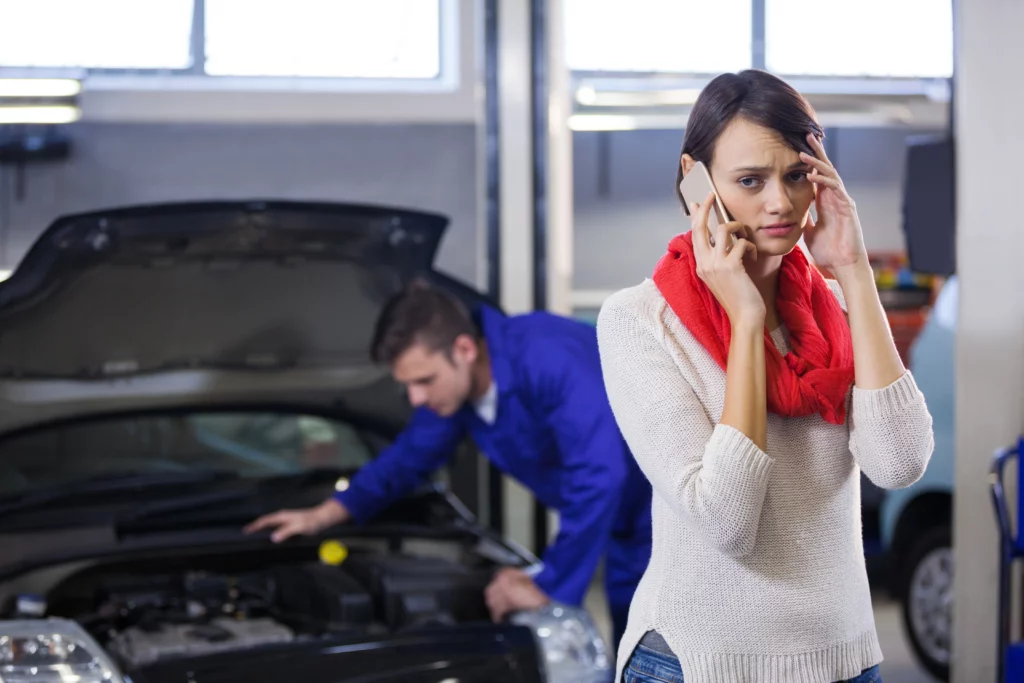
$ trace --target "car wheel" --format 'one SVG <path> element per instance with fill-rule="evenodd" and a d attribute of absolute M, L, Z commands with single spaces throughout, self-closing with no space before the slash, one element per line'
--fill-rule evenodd
<path fill-rule="evenodd" d="M 930 529 L 917 540 L 906 554 L 902 573 L 903 579 L 901 588 L 903 621 L 913 649 L 919 661 L 932 675 L 944 681 L 949 679 L 952 630 L 953 579 L 954 573 L 950 526 L 942 526 Z"/>

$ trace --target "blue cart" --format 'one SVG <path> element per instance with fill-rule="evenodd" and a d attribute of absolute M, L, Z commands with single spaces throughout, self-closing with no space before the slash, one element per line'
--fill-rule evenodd
<path fill-rule="evenodd" d="M 1021 457 L 1024 452 L 1024 435 L 1015 447 L 996 452 L 991 471 L 991 491 L 1000 534 L 1000 541 L 998 661 L 997 667 L 999 683 L 1024 683 L 1024 641 L 1010 642 L 1011 628 L 1011 567 L 1015 561 L 1024 557 L 1024 468 Z M 1017 461 L 1017 527 L 1015 531 L 1011 526 L 1004 487 L 1004 473 L 1007 463 L 1016 457 Z"/>

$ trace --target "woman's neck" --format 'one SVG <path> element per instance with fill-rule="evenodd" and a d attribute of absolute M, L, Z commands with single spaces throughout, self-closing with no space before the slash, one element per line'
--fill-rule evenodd
<path fill-rule="evenodd" d="M 755 262 L 747 262 L 746 270 L 763 298 L 766 308 L 766 318 L 765 322 L 767 330 L 774 330 L 781 324 L 776 305 L 779 274 L 783 260 L 782 256 L 761 257 Z"/>

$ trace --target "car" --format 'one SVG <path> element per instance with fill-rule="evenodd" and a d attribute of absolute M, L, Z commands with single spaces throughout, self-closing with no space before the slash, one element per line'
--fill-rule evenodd
<path fill-rule="evenodd" d="M 242 526 L 264 512 L 314 504 L 348 485 L 353 474 L 388 445 L 405 424 L 410 408 L 386 370 L 370 364 L 368 352 L 374 320 L 386 300 L 414 277 L 424 277 L 470 304 L 487 300 L 477 290 L 434 269 L 434 257 L 448 222 L 444 216 L 423 211 L 357 204 L 271 201 L 228 201 L 141 205 L 60 217 L 44 232 L 0 290 L 0 680 L 138 683 L 265 681 L 371 681 L 527 683 L 612 680 L 611 652 L 583 608 L 556 604 L 491 623 L 482 590 L 501 566 L 538 571 L 539 558 L 479 522 L 439 476 L 366 523 L 338 525 L 314 536 L 273 543 L 267 533 L 245 534 Z"/>
<path fill-rule="evenodd" d="M 904 628 L 917 659 L 925 669 L 941 680 L 948 680 L 952 642 L 953 579 L 952 518 L 955 457 L 955 345 L 958 299 L 958 278 L 954 275 L 946 280 L 939 291 L 927 320 L 911 349 L 910 368 L 927 402 L 933 421 L 935 448 L 927 469 L 922 478 L 908 488 L 886 492 L 878 511 L 882 547 L 887 559 L 891 592 L 900 603 Z"/>

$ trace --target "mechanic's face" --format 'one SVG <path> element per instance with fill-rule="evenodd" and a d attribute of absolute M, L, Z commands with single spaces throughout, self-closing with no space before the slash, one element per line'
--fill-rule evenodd
<path fill-rule="evenodd" d="M 415 344 L 397 358 L 392 367 L 392 373 L 396 381 L 405 386 L 411 403 L 414 407 L 425 407 L 444 418 L 454 414 L 467 402 L 471 393 L 473 368 L 479 354 L 477 341 L 464 334 L 456 340 L 449 355 L 439 351 L 434 351 L 422 344 Z"/>

